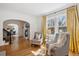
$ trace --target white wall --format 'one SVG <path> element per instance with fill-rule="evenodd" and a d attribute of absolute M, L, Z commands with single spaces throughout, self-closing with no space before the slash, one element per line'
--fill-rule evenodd
<path fill-rule="evenodd" d="M 15 12 L 17 11 L 12 11 L 4 9 L 3 9 L 1 10 L 0 11 L 0 45 L 3 45 L 4 44 L 3 39 L 3 29 L 2 31 L 3 27 L 3 22 L 6 20 L 10 19 L 14 19 L 26 21 L 29 23 L 30 23 L 30 39 L 34 38 L 33 37 L 34 32 L 38 31 L 36 32 L 41 31 L 41 17 L 39 16 L 29 16 L 21 13 Z"/>

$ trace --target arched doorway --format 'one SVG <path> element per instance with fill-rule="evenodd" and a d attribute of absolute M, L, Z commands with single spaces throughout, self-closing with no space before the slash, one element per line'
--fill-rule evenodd
<path fill-rule="evenodd" d="M 16 49 L 18 47 L 18 43 L 21 43 L 25 41 L 26 42 L 26 40 L 29 40 L 30 39 L 30 24 L 28 22 L 22 21 L 21 20 L 16 20 L 16 19 L 10 19 L 3 22 L 3 39 L 5 41 L 5 43 L 7 43 L 8 45 L 12 45 L 13 46 L 12 49 L 14 49 L 16 45 Z M 27 43 L 25 43 L 27 45 Z M 23 40 L 25 40 L 23 41 Z M 21 40 L 21 41 L 20 40 Z M 21 46 L 21 45 L 20 46 Z M 29 47 L 29 46 L 28 47 Z"/>

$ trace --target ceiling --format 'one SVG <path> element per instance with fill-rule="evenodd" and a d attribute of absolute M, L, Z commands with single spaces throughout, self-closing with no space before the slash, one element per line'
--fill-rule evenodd
<path fill-rule="evenodd" d="M 65 8 L 73 4 L 67 3 L 1 3 L 0 6 L 1 9 L 9 10 L 14 11 L 21 13 L 23 13 L 29 15 L 36 15 L 34 16 L 39 15 L 43 15 L 47 14 L 52 11 L 53 12 L 60 9 Z"/>

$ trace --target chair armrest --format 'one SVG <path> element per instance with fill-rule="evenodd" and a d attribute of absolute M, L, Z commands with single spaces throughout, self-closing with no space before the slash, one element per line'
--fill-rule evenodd
<path fill-rule="evenodd" d="M 49 47 L 56 49 L 59 48 L 55 42 L 54 44 L 50 44 Z"/>

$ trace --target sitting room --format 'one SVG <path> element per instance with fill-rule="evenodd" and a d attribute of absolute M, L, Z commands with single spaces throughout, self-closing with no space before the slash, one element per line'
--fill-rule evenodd
<path fill-rule="evenodd" d="M 77 3 L 0 3 L 0 56 L 79 56 L 79 4 Z"/>

